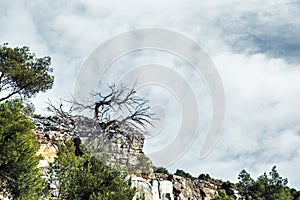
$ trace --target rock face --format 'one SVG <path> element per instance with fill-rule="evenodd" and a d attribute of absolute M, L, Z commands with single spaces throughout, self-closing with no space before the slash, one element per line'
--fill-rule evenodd
<path fill-rule="evenodd" d="M 50 163 L 54 162 L 57 152 L 57 148 L 59 144 L 63 142 L 71 139 L 71 137 L 70 130 L 66 129 L 60 125 L 56 123 L 55 124 L 51 118 L 31 118 L 31 121 L 35 124 L 36 128 L 34 131 L 37 136 L 39 144 L 40 144 L 40 148 L 37 153 L 37 154 L 42 155 L 44 159 L 40 161 L 38 167 L 46 168 L 48 167 Z"/>
<path fill-rule="evenodd" d="M 138 132 L 130 128 L 122 129 L 114 125 L 103 131 L 97 122 L 91 119 L 80 116 L 76 116 L 71 123 L 66 124 L 55 117 L 36 117 L 31 119 L 36 126 L 35 132 L 41 145 L 38 154 L 42 154 L 44 158 L 38 166 L 47 168 L 51 162 L 53 162 L 57 152 L 57 147 L 60 143 L 80 137 L 81 141 L 90 148 L 95 155 L 104 162 L 109 165 L 131 173 L 132 185 L 137 188 L 137 193 L 133 200 L 143 199 L 148 200 L 208 200 L 216 196 L 218 191 L 221 187 L 222 183 L 217 181 L 205 181 L 197 179 L 193 180 L 179 176 L 157 173 L 153 173 L 152 161 L 143 153 L 144 136 Z"/>
<path fill-rule="evenodd" d="M 135 200 L 145 198 L 145 200 L 151 200 L 170 199 L 174 200 L 173 189 L 173 183 L 167 179 L 168 175 L 162 174 L 152 174 L 150 179 L 145 179 L 140 177 L 134 176 L 132 176 L 132 182 L 133 186 L 137 188 L 137 194 L 134 199 Z"/>
<path fill-rule="evenodd" d="M 218 193 L 217 192 L 221 187 L 221 182 L 213 181 L 206 181 L 197 179 L 193 180 L 179 176 L 162 174 L 157 173 L 153 173 L 149 179 L 145 179 L 140 177 L 134 176 L 133 175 L 132 180 L 133 186 L 137 187 L 137 194 L 134 200 L 140 199 L 143 197 L 147 200 L 208 200 L 215 197 Z"/>
<path fill-rule="evenodd" d="M 44 155 L 45 159 L 41 161 L 40 166 L 45 167 L 49 166 L 49 162 L 53 162 L 56 154 L 57 145 L 67 140 L 71 140 L 79 137 L 84 144 L 89 147 L 96 156 L 105 163 L 109 165 L 131 173 L 143 175 L 148 175 L 153 172 L 152 163 L 150 159 L 143 153 L 144 137 L 142 134 L 130 128 L 122 129 L 112 126 L 103 131 L 100 126 L 95 120 L 80 116 L 72 118 L 72 123 L 65 124 L 55 117 L 36 117 L 31 119 L 36 126 L 36 130 L 35 131 L 38 137 L 39 143 L 42 144 L 38 153 Z"/>

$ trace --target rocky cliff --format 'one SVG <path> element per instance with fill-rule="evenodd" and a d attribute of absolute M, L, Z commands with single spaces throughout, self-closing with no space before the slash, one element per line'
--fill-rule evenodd
<path fill-rule="evenodd" d="M 193 180 L 179 176 L 175 175 L 171 175 L 156 173 L 154 173 L 147 179 L 135 176 L 132 177 L 132 182 L 134 186 L 139 190 L 136 196 L 136 199 L 143 197 L 147 200 L 208 200 L 216 196 L 219 193 L 217 192 L 221 187 L 222 183 L 214 181 L 206 181 L 197 179 Z"/>
<path fill-rule="evenodd" d="M 193 180 L 179 176 L 156 173 L 153 173 L 152 161 L 143 153 L 144 136 L 137 131 L 129 128 L 122 130 L 115 126 L 105 130 L 102 130 L 99 124 L 93 120 L 82 116 L 78 116 L 73 119 L 72 123 L 65 124 L 56 117 L 35 117 L 31 119 L 36 126 L 36 132 L 41 146 L 38 153 L 43 155 L 45 159 L 40 162 L 40 167 L 47 167 L 49 163 L 53 162 L 56 155 L 57 145 L 68 140 L 73 140 L 78 137 L 87 146 L 92 149 L 95 155 L 104 162 L 109 165 L 120 169 L 125 170 L 131 174 L 132 183 L 137 189 L 137 196 L 133 199 L 158 200 L 168 199 L 171 200 L 208 200 L 216 196 L 218 191 L 221 187 L 222 183 L 217 181 L 206 181 L 197 179 Z"/>
<path fill-rule="evenodd" d="M 120 130 L 115 127 L 103 131 L 98 123 L 89 118 L 78 116 L 73 118 L 74 122 L 71 124 L 65 124 L 55 117 L 35 117 L 31 119 L 36 126 L 35 132 L 41 145 L 40 149 L 38 153 L 43 154 L 45 159 L 40 162 L 40 167 L 48 167 L 49 162 L 53 162 L 56 154 L 57 145 L 67 140 L 73 140 L 78 137 L 85 145 L 89 147 L 96 156 L 108 165 L 119 168 L 130 173 L 146 176 L 153 172 L 152 163 L 150 159 L 143 153 L 144 136 L 138 132 L 129 128 L 125 130 Z"/>

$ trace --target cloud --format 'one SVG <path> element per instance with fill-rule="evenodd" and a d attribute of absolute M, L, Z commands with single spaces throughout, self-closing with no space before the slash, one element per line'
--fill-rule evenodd
<path fill-rule="evenodd" d="M 298 2 L 279 1 L 276 3 L 256 3 L 245 7 L 237 6 L 237 10 L 232 12 L 231 10 L 224 11 L 222 16 L 216 19 L 216 24 L 222 31 L 221 35 L 226 43 L 233 47 L 236 52 L 255 53 L 264 53 L 272 57 L 283 58 L 290 62 L 299 63 L 300 35 L 299 37 L 300 27 L 299 13 L 300 9 Z"/>
<path fill-rule="evenodd" d="M 299 65 L 295 65 L 287 64 L 283 59 L 270 59 L 266 56 L 262 54 L 252 56 L 230 53 L 226 53 L 213 58 L 222 76 L 227 98 L 226 115 L 226 120 L 222 135 L 218 143 L 212 153 L 208 158 L 200 161 L 191 167 L 195 175 L 199 171 L 207 172 L 212 171 L 217 177 L 221 177 L 232 180 L 241 169 L 247 169 L 255 176 L 261 174 L 265 171 L 270 170 L 273 165 L 277 165 L 279 171 L 290 175 L 289 178 L 291 185 L 298 187 L 298 181 L 291 176 L 291 172 L 299 161 L 299 157 L 300 127 L 298 122 L 300 115 L 297 108 L 300 106 L 299 100 L 300 90 L 297 84 L 300 74 Z M 182 161 L 182 165 L 187 168 L 191 166 L 185 163 L 192 163 L 192 160 L 198 155 L 193 152 L 199 152 L 200 147 L 195 145 Z M 194 143 L 201 144 L 201 137 Z M 176 168 L 179 164 L 172 166 L 172 168 Z M 221 164 L 223 170 L 218 170 Z M 282 166 L 286 171 L 281 170 Z"/>

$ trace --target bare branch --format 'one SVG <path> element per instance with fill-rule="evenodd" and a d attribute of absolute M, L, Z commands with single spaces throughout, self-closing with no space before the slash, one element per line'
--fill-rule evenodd
<path fill-rule="evenodd" d="M 54 114 L 58 119 L 58 120 L 62 126 L 66 126 L 64 127 L 69 128 L 74 127 L 75 122 L 72 115 L 69 113 L 71 113 L 69 109 L 69 111 L 64 111 L 63 109 L 64 105 L 63 104 L 63 100 L 60 99 L 58 103 L 57 101 L 56 104 L 58 104 L 58 106 L 54 105 L 48 98 L 48 102 L 47 103 L 48 105 L 46 109 Z"/>
<path fill-rule="evenodd" d="M 72 112 L 81 112 L 86 111 L 93 112 L 95 118 L 92 120 L 101 130 L 99 136 L 89 136 L 90 140 L 86 141 L 94 144 L 95 137 L 100 137 L 104 141 L 108 141 L 105 139 L 112 137 L 111 135 L 117 132 L 127 137 L 131 137 L 136 134 L 147 134 L 149 126 L 154 126 L 154 122 L 156 119 L 154 114 L 150 112 L 150 108 L 148 100 L 137 95 L 137 93 L 134 87 L 129 88 L 124 85 L 117 86 L 115 85 L 108 85 L 109 92 L 105 93 L 95 92 L 92 95 L 96 101 L 81 102 L 73 97 L 70 101 L 62 100 L 54 104 L 49 100 L 47 109 L 56 115 L 61 123 L 62 124 L 73 127 L 73 130 L 80 131 L 78 120 L 77 116 L 72 115 Z M 71 105 L 69 110 L 64 109 L 65 104 Z M 105 145 L 100 142 L 99 145 Z"/>
<path fill-rule="evenodd" d="M 96 100 L 93 102 L 85 103 L 81 103 L 74 99 L 69 103 L 72 103 L 72 109 L 77 111 L 81 111 L 88 110 L 94 112 L 94 119 L 98 121 L 103 129 L 104 130 L 112 124 L 116 124 L 120 127 L 132 127 L 141 131 L 142 132 L 147 132 L 147 125 L 154 126 L 153 121 L 155 120 L 154 115 L 150 113 L 150 108 L 148 105 L 148 100 L 137 95 L 135 90 L 134 85 L 130 88 L 129 88 L 122 84 L 118 87 L 114 84 L 112 85 L 108 85 L 109 92 L 105 94 L 98 92 L 94 92 L 93 96 Z"/>

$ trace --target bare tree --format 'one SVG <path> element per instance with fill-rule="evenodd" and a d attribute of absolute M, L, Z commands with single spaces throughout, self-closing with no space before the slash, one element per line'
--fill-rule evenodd
<path fill-rule="evenodd" d="M 65 101 L 61 99 L 58 101 L 54 103 L 56 104 L 53 104 L 49 99 L 47 103 L 48 104 L 47 109 L 49 111 L 55 114 L 55 122 L 59 122 L 58 123 L 66 128 L 73 128 L 75 124 L 75 122 L 72 115 L 71 114 L 71 107 L 70 109 L 66 111 L 63 109 L 64 107 L 63 101 L 64 103 Z"/>
<path fill-rule="evenodd" d="M 156 119 L 154 115 L 150 112 L 150 108 L 148 100 L 142 97 L 138 96 L 134 86 L 129 88 L 124 85 L 117 86 L 115 85 L 110 85 L 106 93 L 97 92 L 93 94 L 94 101 L 86 101 L 84 102 L 74 98 L 71 100 L 61 100 L 53 103 L 49 100 L 48 105 L 48 110 L 55 114 L 54 121 L 61 126 L 70 127 L 72 134 L 74 144 L 76 148 L 76 155 L 82 155 L 83 152 L 80 146 L 81 138 L 82 140 L 100 159 L 106 159 L 107 152 L 113 153 L 114 150 L 110 149 L 111 141 L 120 141 L 122 148 L 131 148 L 135 140 L 142 142 L 144 141 L 144 135 L 148 133 L 148 126 L 153 126 L 153 124 Z M 87 117 L 83 116 L 84 111 L 88 111 L 92 113 L 94 117 Z M 127 162 L 129 164 L 129 156 Z"/>
<path fill-rule="evenodd" d="M 71 102 L 72 104 L 72 111 L 78 111 L 80 112 L 86 110 L 92 111 L 94 115 L 94 119 L 98 121 L 102 129 L 104 130 L 111 126 L 117 126 L 123 128 L 129 127 L 137 129 L 144 133 L 147 132 L 147 126 L 152 126 L 155 119 L 154 114 L 150 113 L 150 108 L 148 100 L 144 98 L 137 95 L 133 84 L 133 88 L 129 88 L 124 85 L 120 85 L 118 88 L 116 85 L 110 85 L 108 94 L 104 95 L 103 93 L 97 92 L 93 94 L 95 101 L 88 103 L 82 103 L 77 100 L 73 98 Z"/>

